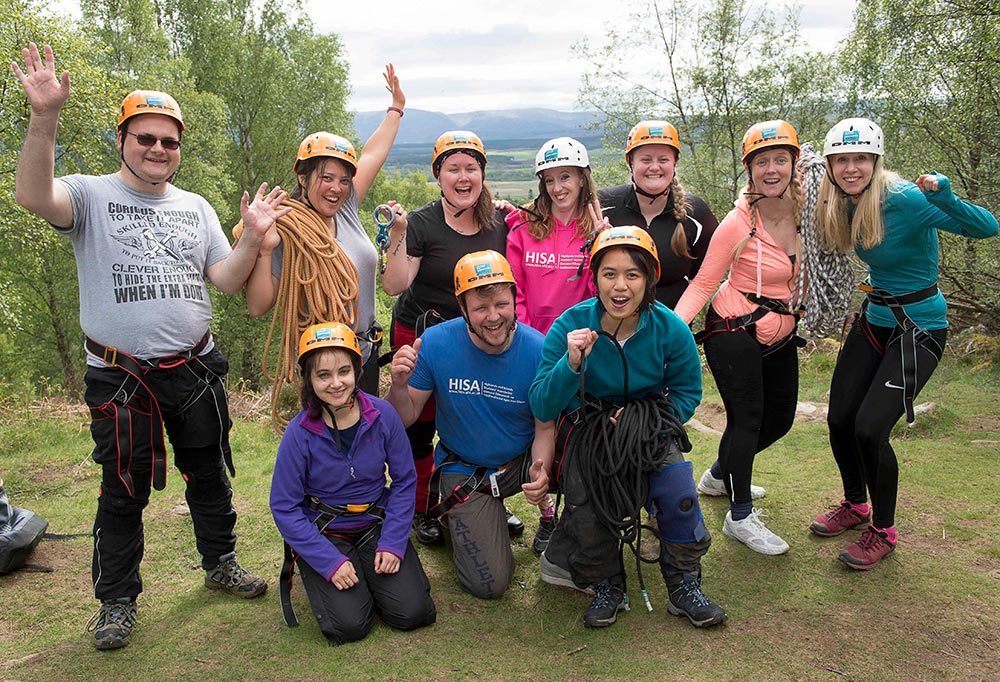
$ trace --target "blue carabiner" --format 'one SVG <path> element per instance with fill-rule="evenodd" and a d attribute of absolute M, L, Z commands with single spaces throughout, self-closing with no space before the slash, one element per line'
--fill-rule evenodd
<path fill-rule="evenodd" d="M 373 216 L 375 222 L 379 229 L 378 233 L 375 239 L 375 243 L 378 248 L 383 250 L 388 247 L 390 240 L 388 232 L 391 227 L 394 223 L 396 218 L 395 210 L 390 206 L 386 204 L 380 204 L 374 209 Z"/>

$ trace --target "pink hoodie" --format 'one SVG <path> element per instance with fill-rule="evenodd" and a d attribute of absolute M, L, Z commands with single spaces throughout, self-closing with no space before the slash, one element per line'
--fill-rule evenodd
<path fill-rule="evenodd" d="M 507 213 L 506 221 L 509 228 L 506 256 L 516 279 L 516 307 L 518 320 L 546 334 L 555 319 L 570 307 L 596 294 L 593 279 L 580 249 L 586 240 L 577 236 L 577 224 L 575 219 L 566 226 L 553 217 L 554 227 L 544 239 L 538 241 L 529 233 L 527 220 L 520 210 Z M 570 280 L 577 274 L 582 262 L 584 266 L 580 279 Z"/>
<path fill-rule="evenodd" d="M 712 307 L 723 317 L 739 316 L 753 311 L 757 306 L 742 295 L 746 292 L 788 303 L 798 266 L 773 240 L 758 218 L 756 236 L 746 243 L 734 264 L 731 257 L 734 247 L 750 233 L 751 227 L 748 202 L 741 196 L 735 203 L 735 207 L 721 222 L 712 238 L 703 264 L 676 306 L 675 311 L 688 325 L 706 303 L 728 270 L 729 274 L 712 300 Z M 795 320 L 791 316 L 769 313 L 756 323 L 756 337 L 761 344 L 770 345 L 786 337 L 795 327 Z"/>

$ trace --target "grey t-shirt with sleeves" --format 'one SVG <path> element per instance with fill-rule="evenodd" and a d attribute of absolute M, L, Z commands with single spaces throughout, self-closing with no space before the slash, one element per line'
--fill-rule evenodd
<path fill-rule="evenodd" d="M 77 262 L 80 296 L 80 324 L 86 335 L 101 344 L 111 346 L 136 357 L 146 359 L 171 356 L 193 347 L 208 332 L 212 314 L 212 305 L 206 285 L 206 269 L 228 256 L 231 250 L 214 209 L 202 196 L 168 185 L 164 193 L 147 193 L 131 187 L 115 174 L 102 176 L 72 175 L 57 179 L 69 192 L 75 221 L 69 229 L 56 231 L 71 238 Z M 100 366 L 104 363 L 88 354 L 89 365 Z"/>
<path fill-rule="evenodd" d="M 349 195 L 335 215 L 337 228 L 336 241 L 358 270 L 358 319 L 355 331 L 364 332 L 368 330 L 376 318 L 376 286 L 377 250 L 358 217 L 358 198 L 353 184 Z M 283 243 L 279 245 L 272 253 L 272 275 L 280 280 L 283 263 Z M 373 345 L 364 340 L 360 340 L 363 357 L 363 361 L 368 361 Z"/>

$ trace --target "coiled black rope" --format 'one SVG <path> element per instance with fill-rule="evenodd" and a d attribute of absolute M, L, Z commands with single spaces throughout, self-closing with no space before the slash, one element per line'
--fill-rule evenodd
<path fill-rule="evenodd" d="M 672 461 L 677 461 L 680 453 L 691 451 L 691 445 L 676 407 L 670 398 L 661 394 L 652 394 L 640 399 L 628 400 L 628 363 L 622 347 L 613 335 L 601 330 L 598 334 L 609 338 L 618 350 L 623 364 L 625 405 L 621 408 L 606 402 L 597 403 L 586 400 L 583 371 L 580 380 L 579 398 L 582 412 L 580 421 L 568 436 L 567 449 L 576 460 L 587 496 L 599 522 L 617 536 L 620 550 L 627 544 L 636 556 L 637 576 L 647 608 L 651 609 L 641 570 L 641 562 L 653 563 L 657 560 L 643 560 L 640 550 L 641 534 L 643 527 L 659 537 L 652 528 L 641 524 L 641 513 L 649 492 L 648 475 L 661 469 Z"/>

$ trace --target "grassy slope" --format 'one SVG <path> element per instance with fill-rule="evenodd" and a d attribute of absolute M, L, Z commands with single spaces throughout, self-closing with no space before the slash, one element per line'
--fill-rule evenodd
<path fill-rule="evenodd" d="M 919 400 L 938 404 L 915 428 L 897 427 L 893 442 L 900 460 L 899 545 L 896 553 L 873 572 L 851 572 L 835 561 L 836 552 L 852 538 L 819 539 L 805 531 L 812 516 L 839 500 L 838 481 L 822 422 L 798 423 L 790 434 L 758 459 L 754 481 L 769 489 L 763 503 L 770 527 L 790 542 L 792 552 L 779 558 L 757 555 L 721 535 L 725 500 L 702 498 L 704 515 L 716 541 L 704 563 L 706 592 L 726 607 L 731 620 L 723 627 L 701 632 L 665 612 L 666 596 L 655 565 L 644 570 L 655 611 L 647 614 L 633 588 L 633 609 L 608 630 L 587 631 L 580 621 L 588 597 L 542 585 L 528 545 L 536 517 L 520 497 L 513 504 L 530 529 L 514 548 L 520 567 L 506 597 L 489 603 L 470 598 L 457 588 L 447 549 L 420 550 L 438 608 L 438 624 L 416 633 L 397 633 L 378 624 L 366 641 L 338 648 L 325 647 L 300 585 L 293 594 L 302 625 L 288 630 L 280 620 L 275 577 L 280 563 L 280 542 L 267 511 L 269 476 L 277 439 L 263 422 L 241 421 L 232 436 L 240 473 L 235 480 L 240 556 L 244 565 L 270 577 L 272 590 L 261 600 L 244 602 L 204 590 L 188 517 L 173 512 L 184 499 L 181 478 L 172 471 L 167 490 L 154 495 L 147 512 L 146 590 L 140 600 L 140 624 L 128 649 L 96 653 L 82 632 L 96 605 L 89 597 L 90 540 L 44 541 L 30 560 L 57 568 L 53 574 L 21 573 L 0 577 L 0 680 L 103 679 L 328 679 L 345 676 L 361 679 L 626 679 L 996 679 L 1000 674 L 1000 534 L 994 521 L 1000 513 L 995 484 L 1000 468 L 999 386 L 950 358 Z M 86 532 L 91 526 L 100 469 L 87 459 L 90 445 L 85 414 L 53 407 L 0 415 L 3 475 L 14 502 L 46 516 L 54 533 Z M 831 359 L 815 355 L 804 365 L 800 400 L 823 402 Z M 696 476 L 713 460 L 718 436 L 693 433 Z M 707 376 L 706 399 L 698 418 L 721 428 L 719 401 Z"/>

